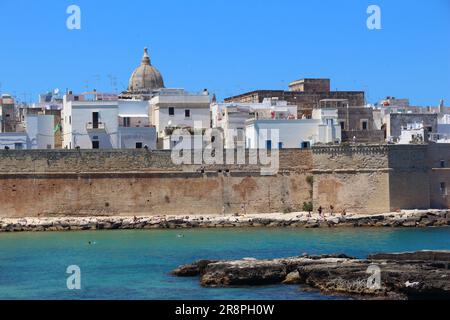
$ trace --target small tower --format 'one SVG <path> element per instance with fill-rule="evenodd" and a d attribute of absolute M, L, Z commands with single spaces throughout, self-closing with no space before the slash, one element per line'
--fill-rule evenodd
<path fill-rule="evenodd" d="M 445 113 L 444 100 L 442 99 L 441 98 L 439 108 L 439 112 L 440 114 L 444 114 Z"/>

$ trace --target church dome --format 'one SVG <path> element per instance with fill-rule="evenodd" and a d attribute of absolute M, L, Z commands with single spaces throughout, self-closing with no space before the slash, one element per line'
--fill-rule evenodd
<path fill-rule="evenodd" d="M 130 78 L 129 82 L 128 91 L 136 93 L 148 93 L 159 89 L 164 88 L 164 84 L 163 79 L 159 71 L 151 65 L 150 57 L 149 57 L 147 48 L 145 48 L 143 57 L 140 65 L 133 73 Z"/>

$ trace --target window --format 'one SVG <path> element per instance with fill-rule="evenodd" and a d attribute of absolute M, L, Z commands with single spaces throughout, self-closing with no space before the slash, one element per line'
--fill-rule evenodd
<path fill-rule="evenodd" d="M 169 116 L 174 116 L 175 114 L 175 108 L 173 107 L 169 107 Z"/>
<path fill-rule="evenodd" d="M 266 140 L 266 148 L 267 150 L 271 150 L 272 148 L 272 141 L 270 140 Z"/>
<path fill-rule="evenodd" d="M 92 116 L 93 129 L 98 129 L 99 125 L 99 114 L 98 112 L 94 112 L 93 111 Z"/>
<path fill-rule="evenodd" d="M 446 183 L 442 182 L 441 184 L 440 182 L 440 194 L 443 196 L 447 196 L 447 192 Z"/>
<path fill-rule="evenodd" d="M 137 142 L 136 145 L 136 149 L 142 149 L 143 147 L 143 143 L 141 142 Z"/>
<path fill-rule="evenodd" d="M 71 116 L 69 116 L 69 124 L 71 124 Z"/>
<path fill-rule="evenodd" d="M 185 116 L 186 118 L 190 118 L 191 115 L 190 110 L 186 109 L 188 110 L 185 110 Z"/>
<path fill-rule="evenodd" d="M 334 124 L 334 120 L 332 119 L 326 119 L 326 122 L 327 126 L 333 126 Z"/>
<path fill-rule="evenodd" d="M 366 121 L 362 121 L 362 126 L 361 124 L 362 130 L 366 131 L 364 130 L 368 130 L 368 122 Z"/>
<path fill-rule="evenodd" d="M 130 118 L 128 117 L 124 117 L 123 120 L 123 127 L 130 127 L 131 123 L 130 122 Z"/>
<path fill-rule="evenodd" d="M 302 142 L 301 145 L 301 149 L 309 149 L 310 147 L 310 142 Z"/>
<path fill-rule="evenodd" d="M 283 149 L 283 142 L 279 142 L 278 145 L 278 149 Z"/>
<path fill-rule="evenodd" d="M 47 144 L 47 149 L 52 149 L 52 145 L 51 144 Z"/>
<path fill-rule="evenodd" d="M 92 148 L 95 149 L 99 149 L 100 148 L 99 141 L 92 141 Z"/>
<path fill-rule="evenodd" d="M 445 160 L 441 160 L 440 162 L 440 166 L 441 168 L 445 168 Z"/>
<path fill-rule="evenodd" d="M 345 122 L 343 121 L 340 122 L 341 130 L 345 130 Z"/>

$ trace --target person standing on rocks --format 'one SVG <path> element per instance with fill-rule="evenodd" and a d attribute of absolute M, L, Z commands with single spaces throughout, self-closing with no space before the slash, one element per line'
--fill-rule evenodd
<path fill-rule="evenodd" d="M 323 213 L 323 209 L 320 205 L 318 209 L 319 217 L 323 219 L 324 219 Z"/>
<path fill-rule="evenodd" d="M 246 215 L 246 213 L 245 204 L 242 204 L 241 207 L 241 213 L 242 215 Z"/>

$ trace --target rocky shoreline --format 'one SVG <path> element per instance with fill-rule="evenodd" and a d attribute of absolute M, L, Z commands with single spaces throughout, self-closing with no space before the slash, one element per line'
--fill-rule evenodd
<path fill-rule="evenodd" d="M 172 275 L 179 277 L 200 277 L 200 282 L 203 287 L 226 287 L 268 285 L 278 284 L 302 286 L 303 289 L 310 288 L 316 289 L 327 295 L 342 295 L 359 299 L 384 299 L 395 300 L 418 299 L 450 299 L 450 251 L 420 251 L 420 252 L 392 254 L 374 254 L 365 259 L 358 259 L 344 255 L 302 256 L 282 259 L 268 260 L 258 260 L 250 258 L 236 261 L 220 261 L 204 260 L 180 267 L 173 271 Z"/>
<path fill-rule="evenodd" d="M 251 214 L 235 215 L 179 216 L 164 215 L 143 217 L 124 216 L 92 217 L 50 217 L 28 218 L 0 218 L 0 232 L 30 232 L 53 231 L 102 230 L 178 229 L 199 228 L 241 228 L 262 227 L 277 228 L 281 227 L 300 228 L 324 228 L 347 227 L 402 227 L 413 228 L 417 227 L 450 226 L 450 210 L 407 210 L 398 212 L 374 215 L 348 214 L 344 216 L 340 214 L 321 217 L 317 214 L 297 213 Z"/>

